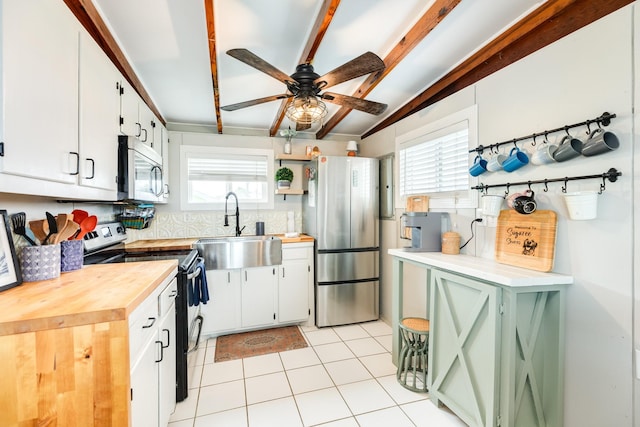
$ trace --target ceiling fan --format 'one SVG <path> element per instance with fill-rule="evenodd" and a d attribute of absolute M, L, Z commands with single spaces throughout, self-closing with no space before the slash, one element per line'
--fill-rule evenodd
<path fill-rule="evenodd" d="M 232 111 L 276 100 L 293 98 L 287 109 L 286 115 L 296 123 L 297 130 L 308 129 L 313 122 L 321 120 L 327 113 L 326 105 L 320 100 L 376 115 L 381 114 L 387 108 L 385 104 L 331 92 L 320 92 L 329 87 L 385 68 L 384 62 L 378 56 L 371 52 L 367 52 L 321 76 L 316 73 L 311 63 L 304 63 L 296 66 L 296 72 L 289 76 L 246 49 L 230 49 L 227 54 L 259 70 L 284 83 L 287 87 L 287 93 L 275 95 L 220 107 L 225 111 Z"/>

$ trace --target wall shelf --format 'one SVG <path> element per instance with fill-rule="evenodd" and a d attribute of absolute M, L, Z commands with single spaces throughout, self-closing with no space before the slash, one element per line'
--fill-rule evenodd
<path fill-rule="evenodd" d="M 291 189 L 276 189 L 275 192 L 276 195 L 283 195 L 285 201 L 287 195 L 302 195 L 306 193 L 307 192 L 301 189 L 293 189 L 289 188 Z"/>
<path fill-rule="evenodd" d="M 310 161 L 312 160 L 311 156 L 307 156 L 306 154 L 292 154 L 278 153 L 280 154 L 276 154 L 275 159 L 279 161 L 279 165 L 282 166 L 282 162 L 285 161 L 301 161 L 305 162 Z"/>

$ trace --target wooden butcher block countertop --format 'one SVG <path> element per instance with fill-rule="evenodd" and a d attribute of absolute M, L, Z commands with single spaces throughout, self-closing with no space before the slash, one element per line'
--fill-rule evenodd
<path fill-rule="evenodd" d="M 180 250 L 191 249 L 198 238 L 182 238 L 180 239 L 159 239 L 139 240 L 125 244 L 125 250 L 128 252 L 137 252 L 160 251 Z"/>
<path fill-rule="evenodd" d="M 178 250 L 191 249 L 195 243 L 200 239 L 196 238 L 180 238 L 178 239 L 157 239 L 139 240 L 125 244 L 125 251 L 130 252 L 167 251 L 174 250 Z M 280 238 L 283 244 L 292 243 L 311 242 L 315 241 L 313 237 L 303 234 L 294 238 L 286 238 L 284 234 L 277 234 L 273 236 Z"/>
<path fill-rule="evenodd" d="M 310 236 L 305 234 L 301 234 L 297 237 L 292 238 L 288 238 L 283 234 L 277 234 L 274 236 L 278 237 L 282 240 L 283 244 L 290 243 L 292 243 L 313 242 L 314 238 Z"/>
<path fill-rule="evenodd" d="M 177 260 L 173 260 L 94 265 L 85 266 L 77 271 L 62 273 L 59 278 L 35 282 L 26 282 L 19 286 L 0 293 L 0 336 L 104 322 L 123 320 L 170 275 L 177 274 Z"/>

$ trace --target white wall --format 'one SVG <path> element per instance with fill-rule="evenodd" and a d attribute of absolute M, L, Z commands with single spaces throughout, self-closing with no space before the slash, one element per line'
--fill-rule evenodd
<path fill-rule="evenodd" d="M 560 184 L 549 184 L 549 192 L 542 191 L 543 186 L 533 186 L 540 209 L 555 210 L 559 216 L 554 271 L 575 276 L 575 283 L 568 287 L 566 312 L 565 375 L 565 426 L 640 426 L 640 419 L 633 423 L 634 411 L 633 401 L 634 375 L 632 363 L 634 304 L 634 220 L 633 198 L 634 162 L 640 160 L 634 149 L 633 89 L 635 84 L 633 70 L 633 30 L 634 5 L 630 5 L 490 76 L 470 87 L 368 138 L 361 144 L 363 155 L 377 156 L 392 152 L 395 136 L 473 104 L 478 104 L 480 145 L 487 145 L 594 118 L 606 111 L 618 115 L 607 129 L 617 135 L 621 142 L 619 150 L 590 158 L 582 157 L 563 163 L 540 166 L 529 165 L 511 174 L 504 172 L 481 175 L 480 180 L 486 184 L 522 181 L 570 176 L 600 174 L 615 166 L 623 174 L 616 183 L 607 183 L 606 190 L 599 198 L 598 218 L 590 221 L 573 221 L 568 219 Z M 494 257 L 495 224 L 479 226 L 475 244 L 477 256 L 488 258 Z M 598 190 L 601 180 L 569 181 L 568 190 Z M 382 286 L 382 315 L 390 316 L 390 286 L 388 273 Z M 465 237 L 468 221 L 482 212 L 457 212 L 459 232 Z M 393 240 L 382 244 L 387 248 L 399 242 L 392 239 L 399 226 L 387 220 L 382 235 Z M 584 139 L 586 128 L 572 130 L 574 135 Z M 387 255 L 382 264 L 389 272 L 390 261 Z M 562 134 L 550 134 L 553 143 Z M 409 295 L 409 299 L 422 298 L 421 294 Z M 636 343 L 640 342 L 640 333 L 636 332 Z M 530 148 L 529 140 L 520 146 Z M 524 189 L 512 187 L 511 192 Z"/>

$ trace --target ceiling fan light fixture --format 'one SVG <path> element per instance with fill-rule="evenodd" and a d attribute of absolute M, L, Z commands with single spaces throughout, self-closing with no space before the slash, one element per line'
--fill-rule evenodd
<path fill-rule="evenodd" d="M 286 111 L 286 116 L 291 120 L 296 123 L 307 125 L 320 121 L 327 115 L 328 110 L 325 103 L 316 97 L 314 96 L 296 96 L 289 104 Z"/>

